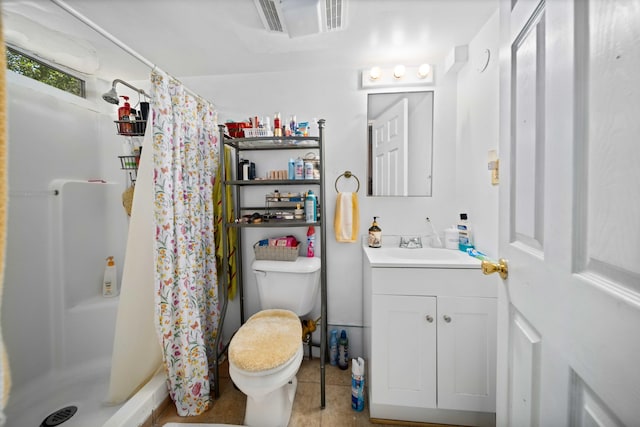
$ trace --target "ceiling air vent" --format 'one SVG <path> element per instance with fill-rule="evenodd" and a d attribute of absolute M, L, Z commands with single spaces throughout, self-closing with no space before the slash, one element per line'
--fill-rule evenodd
<path fill-rule="evenodd" d="M 338 30 L 343 28 L 345 24 L 344 16 L 346 0 L 325 0 L 325 24 L 326 26 L 325 31 L 329 31 Z"/>
<path fill-rule="evenodd" d="M 288 34 L 292 38 L 304 36 L 343 29 L 345 25 L 345 9 L 347 0 L 254 0 L 260 18 L 264 26 L 268 31 Z"/>
<path fill-rule="evenodd" d="M 286 32 L 285 24 L 281 18 L 282 12 L 280 5 L 281 0 L 254 0 L 257 9 L 260 17 L 266 29 L 273 32 L 278 32 L 282 33 Z"/>

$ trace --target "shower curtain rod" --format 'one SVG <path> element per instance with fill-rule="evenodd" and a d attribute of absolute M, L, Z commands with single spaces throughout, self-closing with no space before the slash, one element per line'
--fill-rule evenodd
<path fill-rule="evenodd" d="M 94 30 L 101 35 L 150 68 L 159 70 L 166 74 L 169 74 L 153 63 L 136 51 L 91 20 L 70 6 L 62 0 L 49 0 Z M 183 85 L 184 89 L 192 95 L 198 98 L 205 99 L 201 96 Z"/>

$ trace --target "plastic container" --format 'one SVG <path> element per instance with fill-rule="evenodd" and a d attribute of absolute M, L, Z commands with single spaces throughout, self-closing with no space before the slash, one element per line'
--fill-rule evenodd
<path fill-rule="evenodd" d="M 315 230 L 313 226 L 309 226 L 308 228 L 307 235 L 307 257 L 314 257 L 315 255 Z"/>
<path fill-rule="evenodd" d="M 450 228 L 444 230 L 445 248 L 450 249 L 458 250 L 459 240 L 459 233 L 457 229 L 453 226 Z"/>
<path fill-rule="evenodd" d="M 338 343 L 337 330 L 331 330 L 330 334 L 329 345 L 329 363 L 333 366 L 337 366 L 338 362 Z"/>
<path fill-rule="evenodd" d="M 365 363 L 362 357 L 358 357 L 358 359 L 352 359 L 352 408 L 358 412 L 363 411 L 364 407 L 364 383 Z"/>
<path fill-rule="evenodd" d="M 342 329 L 338 344 L 338 367 L 343 370 L 347 370 L 349 362 L 348 347 L 348 340 L 346 331 Z"/>
<path fill-rule="evenodd" d="M 305 220 L 309 223 L 313 223 L 317 222 L 317 199 L 313 191 L 309 190 L 305 199 L 304 207 L 305 213 Z"/>
<path fill-rule="evenodd" d="M 116 296 L 118 292 L 117 285 L 117 274 L 113 255 L 106 258 L 107 264 L 105 268 L 103 281 L 102 288 L 102 293 L 104 297 L 112 297 Z"/>

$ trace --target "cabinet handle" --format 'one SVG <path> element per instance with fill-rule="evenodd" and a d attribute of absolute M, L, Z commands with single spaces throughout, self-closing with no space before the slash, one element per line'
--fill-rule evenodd
<path fill-rule="evenodd" d="M 434 319 L 433 318 L 431 315 L 426 315 L 426 320 L 428 323 L 432 323 Z"/>
<path fill-rule="evenodd" d="M 443 318 L 446 323 L 450 323 L 452 319 L 451 318 L 450 316 L 446 315 L 444 315 Z"/>

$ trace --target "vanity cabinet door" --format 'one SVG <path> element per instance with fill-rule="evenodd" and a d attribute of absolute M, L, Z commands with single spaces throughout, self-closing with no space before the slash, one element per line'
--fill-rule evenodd
<path fill-rule="evenodd" d="M 372 304 L 371 347 L 372 345 L 370 399 L 374 403 L 423 408 L 436 408 L 436 297 L 416 296 L 381 295 L 372 295 Z"/>
<path fill-rule="evenodd" d="M 496 313 L 496 298 L 460 297 L 438 297 L 438 408 L 485 412 L 495 412 L 496 390 L 496 341 L 497 328 Z"/>

